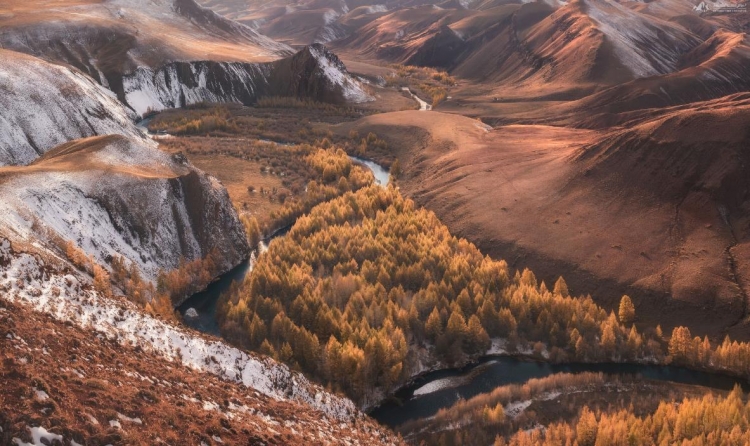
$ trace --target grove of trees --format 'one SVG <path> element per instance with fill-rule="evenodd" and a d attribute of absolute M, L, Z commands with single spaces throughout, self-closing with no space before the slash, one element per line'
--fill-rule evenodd
<path fill-rule="evenodd" d="M 679 403 L 669 402 L 662 402 L 654 413 L 644 416 L 637 416 L 629 409 L 622 409 L 617 411 L 594 413 L 585 406 L 581 411 L 577 421 L 572 423 L 555 423 L 543 429 L 537 429 L 530 431 L 520 431 L 507 441 L 500 437 L 495 441 L 495 446 L 566 445 L 590 446 L 631 445 L 670 445 L 693 446 L 745 445 L 750 443 L 750 405 L 745 401 L 742 390 L 736 387 L 727 397 L 708 395 L 701 398 L 685 399 Z"/>
<path fill-rule="evenodd" d="M 614 313 L 607 313 L 588 297 L 572 298 L 563 279 L 559 279 L 551 291 L 528 270 L 511 274 L 505 262 L 487 258 L 470 242 L 452 236 L 435 215 L 401 196 L 396 189 L 371 186 L 315 207 L 309 214 L 299 218 L 288 235 L 271 243 L 268 252 L 260 257 L 250 278 L 221 301 L 218 315 L 224 335 L 237 344 L 263 352 L 300 368 L 362 403 L 377 398 L 378 392 L 394 389 L 418 369 L 426 351 L 429 359 L 455 365 L 488 351 L 491 338 L 505 338 L 510 351 L 537 343 L 537 352 L 555 360 L 585 360 L 663 358 L 661 340 L 620 323 Z"/>

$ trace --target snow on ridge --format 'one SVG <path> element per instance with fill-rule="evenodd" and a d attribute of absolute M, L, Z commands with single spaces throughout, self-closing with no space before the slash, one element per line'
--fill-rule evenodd
<path fill-rule="evenodd" d="M 371 14 L 387 12 L 388 11 L 388 7 L 386 5 L 382 4 L 375 4 L 377 5 L 372 5 L 365 7 L 365 14 Z"/>
<path fill-rule="evenodd" d="M 195 237 L 183 205 L 171 197 L 171 186 L 167 180 L 154 180 L 135 183 L 122 175 L 99 172 L 49 172 L 25 175 L 0 186 L 0 221 L 5 229 L 3 234 L 18 240 L 35 240 L 43 237 L 37 233 L 40 226 L 66 240 L 74 241 L 86 254 L 94 256 L 98 263 L 106 265 L 110 256 L 119 255 L 135 263 L 146 279 L 155 280 L 159 270 L 176 268 L 181 254 L 190 259 L 202 256 L 201 247 Z M 111 214 L 100 198 L 105 197 L 117 204 L 139 196 L 143 198 L 129 207 L 133 214 Z M 147 233 L 137 231 L 143 217 L 153 218 Z M 181 244 L 180 230 L 184 231 Z"/>
<path fill-rule="evenodd" d="M 225 63 L 203 62 L 175 62 L 156 69 L 140 67 L 122 79 L 127 104 L 134 109 L 136 113 L 142 116 L 150 111 L 159 111 L 169 108 L 177 108 L 201 102 L 243 102 L 255 96 L 257 91 L 267 82 L 272 67 L 268 64 Z M 187 75 L 185 70 L 184 64 L 191 74 Z"/>
<path fill-rule="evenodd" d="M 172 62 L 158 69 L 142 66 L 123 78 L 123 88 L 126 102 L 138 115 L 143 116 L 149 112 L 181 107 L 202 102 L 234 102 L 247 104 L 266 94 L 279 94 L 270 87 L 275 68 L 275 63 L 236 63 L 201 61 L 193 62 Z M 354 79 L 336 56 L 329 52 L 321 44 L 314 44 L 308 48 L 330 86 L 339 90 L 346 101 L 358 103 L 375 100 L 364 89 L 361 83 Z M 333 33 L 330 38 L 341 37 L 334 24 L 324 29 Z"/>
<path fill-rule="evenodd" d="M 15 52 L 0 50 L 0 58 L 4 61 L 0 66 L 0 107 L 3 111 L 0 115 L 0 165 L 27 165 L 45 152 L 70 140 L 97 135 L 119 134 L 145 141 L 145 136 L 133 123 L 135 115 L 124 107 L 110 91 L 104 88 L 82 73 L 74 69 L 53 64 Z"/>
<path fill-rule="evenodd" d="M 36 256 L 14 252 L 7 240 L 1 240 L 0 245 L 0 263 L 3 274 L 0 278 L 0 298 L 28 305 L 36 311 L 47 313 L 59 320 L 69 322 L 87 329 L 92 329 L 122 344 L 136 345 L 197 371 L 212 374 L 247 387 L 277 400 L 294 401 L 305 404 L 338 420 L 349 421 L 362 416 L 350 400 L 333 395 L 311 383 L 303 376 L 268 358 L 258 358 L 218 341 L 208 340 L 184 329 L 157 319 L 137 310 L 131 304 L 102 297 L 91 290 L 89 280 L 57 269 L 53 270 Z"/>
<path fill-rule="evenodd" d="M 308 47 L 310 54 L 317 60 L 320 67 L 323 71 L 324 75 L 333 86 L 340 88 L 345 99 L 350 102 L 359 103 L 373 101 L 374 98 L 367 94 L 361 84 L 349 75 L 343 63 L 331 53 L 326 50 L 322 45 L 316 44 Z"/>
<path fill-rule="evenodd" d="M 146 279 L 154 281 L 160 269 L 171 270 L 178 266 L 181 258 L 191 260 L 203 257 L 214 247 L 226 254 L 221 268 L 229 269 L 241 261 L 248 251 L 243 231 L 225 189 L 212 178 L 157 149 L 154 143 L 140 144 L 122 137 L 106 138 L 106 145 L 86 154 L 86 170 L 50 170 L 13 173 L 0 187 L 0 235 L 22 242 L 39 241 L 41 250 L 47 250 L 43 244 L 56 237 L 72 241 L 101 264 L 108 265 L 112 256 L 119 255 L 134 263 Z M 72 162 L 78 162 L 74 152 Z"/>
<path fill-rule="evenodd" d="M 585 0 L 585 12 L 596 24 L 598 29 L 605 34 L 609 42 L 613 45 L 615 54 L 622 63 L 636 78 L 640 78 L 669 73 L 675 71 L 681 55 L 696 46 L 700 42 L 677 28 L 664 22 L 660 22 L 655 18 L 646 19 L 636 12 L 614 1 L 600 0 Z"/>

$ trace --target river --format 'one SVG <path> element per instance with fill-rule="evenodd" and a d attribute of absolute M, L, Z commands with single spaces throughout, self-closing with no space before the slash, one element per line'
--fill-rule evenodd
<path fill-rule="evenodd" d="M 414 99 L 419 103 L 420 107 L 419 111 L 428 111 L 432 110 L 432 105 L 429 104 L 425 101 L 420 98 L 413 92 L 407 87 L 402 87 L 402 91 L 409 93 L 412 97 Z"/>
<path fill-rule="evenodd" d="M 747 380 L 716 374 L 691 370 L 679 367 L 638 364 L 619 364 L 613 363 L 591 364 L 574 363 L 568 364 L 553 364 L 528 360 L 510 356 L 487 356 L 477 363 L 461 369 L 442 370 L 428 373 L 418 378 L 408 386 L 398 391 L 394 397 L 371 411 L 370 415 L 380 423 L 391 427 L 395 427 L 407 421 L 425 418 L 435 415 L 439 409 L 449 407 L 460 399 L 468 399 L 480 394 L 490 392 L 500 386 L 511 384 L 522 384 L 533 378 L 542 378 L 558 373 L 600 372 L 613 376 L 634 375 L 653 380 L 695 385 L 724 390 L 731 390 L 735 384 L 740 384 L 745 392 L 750 391 L 750 384 Z"/>
<path fill-rule="evenodd" d="M 433 416 L 439 409 L 449 407 L 460 399 L 468 399 L 479 394 L 489 392 L 499 386 L 510 384 L 522 384 L 533 378 L 541 378 L 558 373 L 602 372 L 612 376 L 638 375 L 648 379 L 701 386 L 729 391 L 736 384 L 740 384 L 745 391 L 750 391 L 750 384 L 745 380 L 677 367 L 634 364 L 553 364 L 533 361 L 507 356 L 487 356 L 477 363 L 461 369 L 450 369 L 431 372 L 421 376 L 408 386 L 401 389 L 390 399 L 370 412 L 371 416 L 384 425 L 395 427 L 407 421 Z M 275 238 L 284 236 L 290 228 L 285 228 L 271 236 L 244 262 L 223 275 L 204 290 L 191 296 L 177 310 L 184 316 L 189 309 L 195 309 L 195 317 L 184 317 L 186 324 L 200 331 L 220 336 L 219 328 L 215 317 L 218 298 L 228 290 L 233 282 L 243 280 L 251 271 L 256 258 L 265 250 L 266 243 Z M 373 172 L 377 185 L 386 186 L 389 182 L 389 172 L 381 166 L 369 160 L 350 156 L 354 162 L 365 166 Z"/>
<path fill-rule="evenodd" d="M 497 387 L 510 384 L 522 384 L 533 378 L 541 378 L 558 373 L 602 372 L 614 376 L 637 375 L 647 379 L 702 386 L 729 391 L 736 384 L 740 384 L 746 392 L 750 390 L 748 381 L 717 374 L 695 371 L 678 367 L 635 364 L 579 364 L 554 364 L 532 361 L 509 356 L 487 356 L 477 363 L 460 369 L 448 369 L 428 373 L 417 378 L 408 386 L 401 389 L 390 399 L 370 412 L 371 416 L 384 425 L 395 427 L 407 421 L 433 416 L 439 409 L 449 407 L 460 399 L 467 399 L 482 393 L 490 392 Z M 220 336 L 219 327 L 215 317 L 218 298 L 229 289 L 233 282 L 243 280 L 251 271 L 256 258 L 266 249 L 266 243 L 275 238 L 284 236 L 290 228 L 284 228 L 271 236 L 245 261 L 219 278 L 204 290 L 191 296 L 177 309 L 183 316 L 191 309 L 195 311 L 195 317 L 184 317 L 186 324 L 200 331 Z M 369 168 L 373 172 L 377 185 L 386 186 L 389 182 L 389 172 L 381 166 L 369 160 L 353 157 L 349 157 L 354 161 Z"/>
<path fill-rule="evenodd" d="M 216 320 L 217 303 L 221 295 L 229 290 L 233 282 L 242 282 L 251 271 L 256 258 L 265 251 L 267 244 L 272 240 L 285 235 L 289 228 L 285 228 L 274 233 L 262 243 L 258 249 L 254 250 L 251 256 L 233 269 L 219 277 L 216 281 L 212 282 L 206 289 L 191 296 L 177 308 L 186 325 L 203 332 L 220 336 L 219 326 Z M 353 161 L 366 167 L 371 170 L 378 185 L 384 186 L 388 185 L 390 178 L 389 171 L 372 161 L 356 157 L 349 157 Z M 188 316 L 188 311 L 193 314 Z"/>

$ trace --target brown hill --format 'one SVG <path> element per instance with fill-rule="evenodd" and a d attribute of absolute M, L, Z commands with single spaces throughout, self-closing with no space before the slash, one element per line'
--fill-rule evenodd
<path fill-rule="evenodd" d="M 253 62 L 268 61 L 291 53 L 291 49 L 268 38 L 245 26 L 222 17 L 210 10 L 201 7 L 192 0 L 64 0 L 60 1 L 38 0 L 23 1 L 13 0 L 0 4 L 0 42 L 3 48 L 34 55 L 50 61 L 72 65 L 94 78 L 104 85 L 110 84 L 116 87 L 120 76 L 140 66 L 157 66 L 173 60 L 211 60 Z"/>
<path fill-rule="evenodd" d="M 122 345 L 73 325 L 64 323 L 24 306 L 0 299 L 0 374 L 0 392 L 4 396 L 0 401 L 0 444 L 15 444 L 14 437 L 29 443 L 34 433 L 49 432 L 48 442 L 57 437 L 61 444 L 148 444 L 163 442 L 171 444 L 245 444 L 249 441 L 266 444 L 398 444 L 399 440 L 366 418 L 344 423 L 301 403 L 275 399 L 238 384 L 175 363 L 137 347 Z"/>
<path fill-rule="evenodd" d="M 599 303 L 614 309 L 621 295 L 628 292 L 635 300 L 641 322 L 648 324 L 687 324 L 697 333 L 722 334 L 728 326 L 734 337 L 747 338 L 745 296 L 750 265 L 747 224 L 748 208 L 748 102 L 744 95 L 673 112 L 633 128 L 607 133 L 542 126 L 505 126 L 491 130 L 475 120 L 437 113 L 401 112 L 367 117 L 356 124 L 357 128 L 387 136 L 392 128 L 430 135 L 405 144 L 392 140 L 404 165 L 401 189 L 437 214 L 452 230 L 478 244 L 484 252 L 507 261 L 516 268 L 530 267 L 549 283 L 563 274 L 575 293 L 591 293 Z"/>

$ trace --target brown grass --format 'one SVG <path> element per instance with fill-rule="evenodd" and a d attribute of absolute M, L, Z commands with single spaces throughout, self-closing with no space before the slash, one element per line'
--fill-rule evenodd
<path fill-rule="evenodd" d="M 375 431 L 384 431 L 367 419 L 357 420 L 356 424 L 341 424 L 304 405 L 274 400 L 234 383 L 223 381 L 212 375 L 200 373 L 136 348 L 115 343 L 74 326 L 56 321 L 45 315 L 0 299 L 0 393 L 0 444 L 13 444 L 14 437 L 30 442 L 29 426 L 42 426 L 52 433 L 63 435 L 67 444 L 72 439 L 81 444 L 217 444 L 215 437 L 220 437 L 224 444 L 244 444 L 248 442 L 270 444 L 323 444 L 332 441 L 343 444 L 346 437 L 357 439 L 363 444 L 380 444 Z M 247 406 L 249 412 L 235 411 L 229 415 L 229 406 Z M 34 389 L 45 391 L 50 398 L 44 400 L 37 399 Z M 326 437 L 312 438 L 309 433 L 319 429 Z M 217 410 L 203 408 L 205 402 L 216 403 Z M 121 428 L 110 426 L 110 420 L 119 421 Z M 296 424 L 295 428 L 285 425 L 286 420 Z M 140 419 L 142 425 L 124 418 Z"/>

